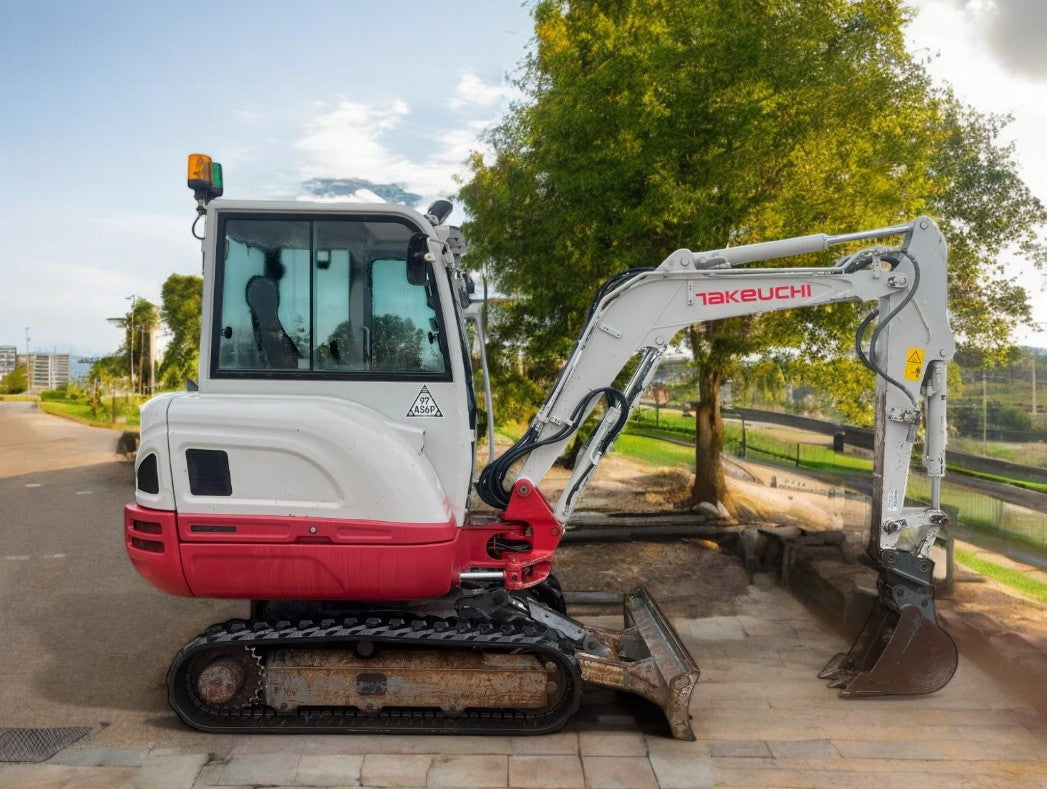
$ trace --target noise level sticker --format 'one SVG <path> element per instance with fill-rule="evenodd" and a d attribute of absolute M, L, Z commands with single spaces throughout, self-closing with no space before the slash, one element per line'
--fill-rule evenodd
<path fill-rule="evenodd" d="M 919 381 L 922 376 L 923 364 L 925 356 L 925 350 L 921 348 L 917 348 L 913 347 L 908 349 L 905 366 L 904 377 L 908 380 Z"/>
<path fill-rule="evenodd" d="M 428 389 L 427 386 L 423 386 L 411 406 L 406 415 L 408 417 L 443 417 L 442 413 Z"/>

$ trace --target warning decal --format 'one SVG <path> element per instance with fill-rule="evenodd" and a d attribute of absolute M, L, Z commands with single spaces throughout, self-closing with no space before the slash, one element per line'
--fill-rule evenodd
<path fill-rule="evenodd" d="M 408 417 L 442 417 L 443 415 L 427 387 L 423 386 L 411 406 L 406 415 Z"/>
<path fill-rule="evenodd" d="M 923 365 L 925 354 L 925 350 L 921 348 L 917 348 L 913 347 L 908 350 L 906 358 L 904 377 L 908 380 L 919 381 L 922 377 Z"/>

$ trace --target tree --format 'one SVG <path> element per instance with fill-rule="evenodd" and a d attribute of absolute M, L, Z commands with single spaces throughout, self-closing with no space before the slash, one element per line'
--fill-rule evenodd
<path fill-rule="evenodd" d="M 0 379 L 0 394 L 19 394 L 26 391 L 28 387 L 27 365 L 22 363 L 9 372 Z"/>
<path fill-rule="evenodd" d="M 145 382 L 149 380 L 154 351 L 150 340 L 152 328 L 159 324 L 159 315 L 156 305 L 144 298 L 133 297 L 131 307 L 125 315 L 108 319 L 112 323 L 124 330 L 124 341 L 122 347 L 114 354 L 104 357 L 93 365 L 90 374 L 92 379 L 107 376 L 115 378 L 127 376 L 131 382 L 131 388 L 135 391 L 145 391 Z"/>
<path fill-rule="evenodd" d="M 978 282 L 1005 296 L 1000 330 L 1029 314 L 1024 293 L 1000 276 L 980 253 L 998 251 L 1008 240 L 1023 239 L 1036 252 L 1034 225 L 1045 217 L 1043 209 L 1014 174 L 1014 162 L 997 143 L 998 121 L 975 114 L 932 85 L 922 67 L 906 52 L 903 31 L 907 15 L 899 0 L 726 0 L 680 3 L 669 0 L 545 0 L 535 5 L 535 45 L 518 81 L 526 97 L 489 136 L 494 157 L 473 156 L 471 181 L 460 191 L 471 215 L 472 258 L 495 261 L 500 290 L 516 295 L 492 333 L 495 339 L 527 348 L 527 377 L 539 392 L 547 389 L 583 322 L 590 297 L 599 281 L 628 267 L 657 265 L 674 248 L 709 249 L 813 232 L 836 232 L 896 224 L 924 212 L 937 213 L 964 241 L 953 261 L 954 302 Z M 723 443 L 719 392 L 741 358 L 776 348 L 798 348 L 804 356 L 842 356 L 853 341 L 859 306 L 835 306 L 696 324 L 686 333 L 698 368 L 695 500 L 728 500 L 719 458 Z M 957 328 L 972 337 L 993 317 L 992 310 L 971 308 L 958 315 Z M 985 210 L 988 199 L 1006 205 L 993 217 Z M 973 195 L 990 182 L 991 199 Z"/>
<path fill-rule="evenodd" d="M 158 370 L 158 375 L 162 387 L 170 389 L 183 387 L 187 380 L 196 376 L 199 364 L 199 349 L 201 325 L 201 311 L 203 282 L 200 276 L 172 274 L 163 284 L 161 292 L 161 315 L 171 336 Z"/>

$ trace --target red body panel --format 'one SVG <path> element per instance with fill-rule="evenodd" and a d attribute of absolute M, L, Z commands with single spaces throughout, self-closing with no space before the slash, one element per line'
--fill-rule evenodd
<path fill-rule="evenodd" d="M 183 596 L 249 599 L 314 599 L 403 600 L 444 595 L 457 580 L 455 569 L 458 529 L 453 519 L 438 524 L 400 524 L 291 517 L 185 514 L 154 510 L 132 504 L 125 506 L 125 543 L 128 554 L 139 573 L 162 591 Z"/>
<path fill-rule="evenodd" d="M 318 600 L 410 600 L 446 594 L 458 577 L 452 575 L 456 543 L 452 541 L 427 545 L 394 546 L 314 544 L 214 544 L 184 543 L 181 548 L 182 562 L 187 582 L 194 595 L 199 597 Z"/>
<path fill-rule="evenodd" d="M 540 492 L 519 482 L 501 519 L 458 527 L 453 518 L 444 523 L 416 524 L 268 516 L 186 514 L 148 509 L 132 503 L 125 507 L 125 547 L 132 562 L 141 575 L 162 591 L 181 596 L 246 599 L 348 600 L 413 600 L 446 594 L 465 570 L 505 570 L 505 587 L 520 590 L 546 579 L 562 530 Z M 496 536 L 531 548 L 492 556 L 487 547 Z"/>

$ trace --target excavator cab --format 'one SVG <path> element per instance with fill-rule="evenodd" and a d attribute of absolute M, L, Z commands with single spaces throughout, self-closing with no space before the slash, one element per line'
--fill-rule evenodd
<path fill-rule="evenodd" d="M 458 292 L 465 287 L 446 243 L 424 217 L 403 207 L 288 203 L 257 205 L 214 200 L 208 205 L 199 391 L 161 396 L 146 407 L 140 457 L 157 467 L 157 486 L 139 486 L 137 503 L 155 511 L 133 522 L 172 521 L 145 542 L 166 544 L 159 557 L 132 543 L 137 566 L 164 565 L 166 585 L 194 595 L 267 599 L 411 599 L 446 594 L 455 582 L 456 529 L 465 521 L 474 457 L 475 399 Z"/>

